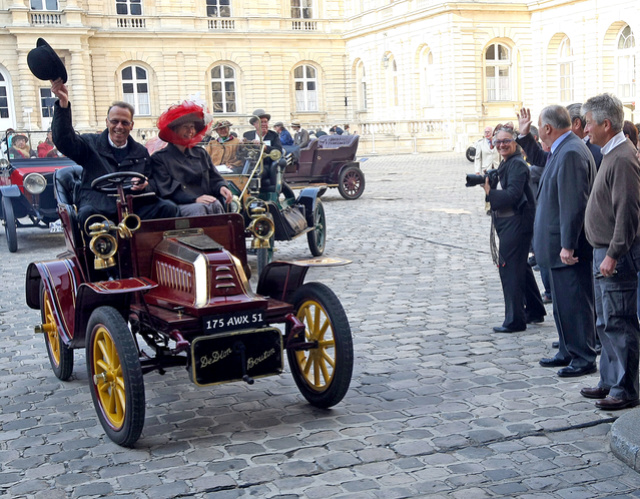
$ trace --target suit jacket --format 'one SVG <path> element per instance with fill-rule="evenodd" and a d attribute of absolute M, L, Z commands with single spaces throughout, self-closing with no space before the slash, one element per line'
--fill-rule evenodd
<path fill-rule="evenodd" d="M 532 166 L 544 168 L 549 152 L 544 151 L 536 141 L 530 133 L 525 136 L 517 138 L 516 142 L 520 145 L 525 153 L 527 160 Z M 589 139 L 585 142 L 595 161 L 596 171 L 599 169 L 603 157 L 601 152 L 601 148 L 591 143 Z"/>
<path fill-rule="evenodd" d="M 480 174 L 483 171 L 497 168 L 500 162 L 500 156 L 496 148 L 491 148 L 489 143 L 485 137 L 476 142 L 475 146 L 476 152 L 474 164 L 476 173 Z"/>
<path fill-rule="evenodd" d="M 581 262 L 592 261 L 593 251 L 586 239 L 584 228 L 585 210 L 596 172 L 594 159 L 584 142 L 571 132 L 559 145 L 550 159 L 541 178 L 538 192 L 537 207 L 534 225 L 533 247 L 537 262 L 543 267 L 550 268 L 565 267 L 560 258 L 561 248 L 572 249 Z"/>

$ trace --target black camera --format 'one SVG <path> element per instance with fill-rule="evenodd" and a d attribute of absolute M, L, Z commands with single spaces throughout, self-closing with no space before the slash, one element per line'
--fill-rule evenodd
<path fill-rule="evenodd" d="M 489 183 L 492 188 L 496 185 L 499 179 L 497 169 L 492 169 L 487 171 L 484 175 L 474 174 L 466 174 L 466 187 L 469 187 L 479 185 L 484 185 L 487 178 L 489 179 Z"/>

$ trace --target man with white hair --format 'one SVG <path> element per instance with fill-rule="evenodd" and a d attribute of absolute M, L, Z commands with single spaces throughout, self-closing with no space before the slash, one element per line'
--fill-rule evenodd
<path fill-rule="evenodd" d="M 497 150 L 493 145 L 492 141 L 493 129 L 490 125 L 484 128 L 484 137 L 475 144 L 476 151 L 474 165 L 476 174 L 481 174 L 498 166 L 500 162 L 500 156 Z"/>

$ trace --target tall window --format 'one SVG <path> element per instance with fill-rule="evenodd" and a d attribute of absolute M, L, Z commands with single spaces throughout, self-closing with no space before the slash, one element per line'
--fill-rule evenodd
<path fill-rule="evenodd" d="M 142 15 L 142 5 L 141 0 L 116 0 L 116 11 L 118 15 Z"/>
<path fill-rule="evenodd" d="M 361 60 L 356 67 L 357 96 L 358 110 L 367 110 L 367 85 L 366 74 L 364 65 Z"/>
<path fill-rule="evenodd" d="M 398 74 L 397 64 L 393 55 L 385 54 L 382 61 L 385 74 L 385 85 L 387 102 L 387 106 L 395 107 L 399 105 Z"/>
<path fill-rule="evenodd" d="M 633 97 L 635 93 L 636 63 L 635 65 L 635 40 L 631 28 L 627 25 L 619 34 L 618 39 L 616 56 L 617 70 L 617 96 L 623 100 Z"/>
<path fill-rule="evenodd" d="M 150 110 L 149 87 L 147 72 L 145 69 L 139 66 L 127 66 L 121 72 L 122 78 L 123 100 L 134 106 L 136 114 L 146 116 L 151 114 Z"/>
<path fill-rule="evenodd" d="M 559 90 L 560 96 L 560 102 L 567 103 L 574 101 L 573 65 L 573 52 L 571 47 L 569 38 L 565 37 L 562 41 L 559 48 L 558 57 Z"/>
<path fill-rule="evenodd" d="M 9 109 L 8 90 L 8 83 L 5 79 L 2 73 L 0 71 L 0 119 L 9 119 L 10 117 Z"/>
<path fill-rule="evenodd" d="M 505 45 L 499 43 L 495 43 L 487 47 L 485 54 L 485 73 L 487 93 L 487 101 L 507 101 L 511 100 L 511 68 L 510 49 Z"/>
<path fill-rule="evenodd" d="M 312 111 L 318 111 L 317 81 L 317 71 L 313 66 L 307 65 L 303 65 L 294 68 L 294 79 L 296 106 L 297 112 Z"/>
<path fill-rule="evenodd" d="M 56 11 L 58 10 L 58 0 L 30 0 L 30 5 L 32 10 Z"/>
<path fill-rule="evenodd" d="M 40 97 L 41 116 L 45 119 L 49 119 L 53 117 L 54 104 L 57 99 L 53 96 L 50 88 L 39 88 Z"/>
<path fill-rule="evenodd" d="M 206 0 L 206 4 L 207 14 L 208 17 L 230 17 L 231 13 L 230 0 Z"/>
<path fill-rule="evenodd" d="M 292 18 L 309 19 L 313 18 L 313 11 L 312 0 L 291 0 L 291 14 Z"/>
<path fill-rule="evenodd" d="M 419 79 L 421 102 L 422 107 L 429 107 L 433 106 L 435 102 L 434 93 L 434 83 L 436 80 L 434 72 L 434 63 L 433 52 L 429 48 L 425 48 L 420 57 L 420 77 Z"/>
<path fill-rule="evenodd" d="M 212 96 L 213 110 L 214 113 L 233 113 L 237 112 L 237 100 L 235 74 L 235 70 L 231 66 L 225 65 L 219 65 L 212 68 L 211 73 Z"/>

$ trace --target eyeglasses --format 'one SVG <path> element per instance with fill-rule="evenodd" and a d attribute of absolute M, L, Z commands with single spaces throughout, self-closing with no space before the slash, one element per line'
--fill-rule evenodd
<path fill-rule="evenodd" d="M 132 125 L 132 122 L 125 120 L 110 119 L 108 120 L 111 125 L 116 126 L 119 124 L 120 124 L 125 127 L 128 127 Z"/>
<path fill-rule="evenodd" d="M 506 139 L 502 140 L 498 140 L 494 141 L 494 145 L 498 146 L 499 145 L 507 145 L 514 141 L 512 140 L 514 139 Z"/>

